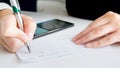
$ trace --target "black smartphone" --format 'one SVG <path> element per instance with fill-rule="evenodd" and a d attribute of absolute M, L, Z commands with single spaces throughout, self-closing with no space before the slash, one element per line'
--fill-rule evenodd
<path fill-rule="evenodd" d="M 54 19 L 46 21 L 39 23 L 37 23 L 37 27 L 35 32 L 34 37 L 33 39 L 44 36 L 45 35 L 53 33 L 67 28 L 74 26 L 74 24 L 69 22 L 58 19 Z"/>

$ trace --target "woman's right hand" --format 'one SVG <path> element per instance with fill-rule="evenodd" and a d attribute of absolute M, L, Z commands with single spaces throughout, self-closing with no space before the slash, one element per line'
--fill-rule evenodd
<path fill-rule="evenodd" d="M 22 15 L 23 20 L 24 24 L 23 22 L 24 26 L 24 31 L 22 31 L 22 30 L 18 28 L 16 19 L 14 15 L 15 14 L 10 13 L 10 14 L 5 15 L 1 17 L 0 18 L 0 43 L 4 48 L 10 52 L 15 52 L 19 49 L 24 46 L 24 43 L 29 41 L 32 40 L 36 27 L 36 25 L 34 21 L 31 17 L 24 15 Z M 0 12 L 1 14 L 1 10 Z"/>

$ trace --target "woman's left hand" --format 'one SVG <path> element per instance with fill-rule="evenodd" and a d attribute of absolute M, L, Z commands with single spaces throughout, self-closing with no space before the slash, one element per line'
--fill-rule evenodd
<path fill-rule="evenodd" d="M 84 44 L 85 44 L 86 47 L 95 48 L 99 47 L 103 47 L 117 42 L 120 42 L 120 15 L 116 13 L 110 11 L 108 12 L 94 21 L 89 25 L 88 26 L 86 29 L 81 32 L 76 36 L 74 37 L 72 41 L 79 45 Z"/>

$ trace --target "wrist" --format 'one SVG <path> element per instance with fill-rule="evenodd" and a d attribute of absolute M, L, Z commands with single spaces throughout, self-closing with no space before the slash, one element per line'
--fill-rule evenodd
<path fill-rule="evenodd" d="M 13 11 L 10 9 L 4 9 L 0 10 L 0 19 L 5 16 L 11 14 L 13 14 Z"/>

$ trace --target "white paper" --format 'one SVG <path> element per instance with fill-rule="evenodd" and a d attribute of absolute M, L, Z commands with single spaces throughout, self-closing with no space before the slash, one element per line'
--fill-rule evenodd
<path fill-rule="evenodd" d="M 40 61 L 41 63 L 42 59 L 44 62 L 46 60 L 58 58 L 70 55 L 71 54 L 75 54 L 73 53 L 77 50 L 73 50 L 75 49 L 74 46 L 77 46 L 72 43 L 72 42 L 68 41 L 69 42 L 59 41 L 52 40 L 48 42 L 46 41 L 48 43 L 42 43 L 42 42 L 39 44 L 31 45 L 31 49 L 32 49 L 31 53 L 29 54 L 26 47 L 24 47 L 17 52 L 16 54 L 20 60 L 22 60 L 24 62 L 39 62 Z M 71 45 L 72 44 L 72 47 Z"/>
<path fill-rule="evenodd" d="M 55 60 L 66 57 L 77 55 L 81 55 L 89 53 L 89 54 L 92 53 L 92 54 L 99 53 L 103 53 L 111 51 L 111 47 L 107 47 L 103 48 L 93 49 L 85 48 L 83 45 L 79 46 L 74 44 L 71 40 L 67 39 L 63 40 L 62 39 L 60 40 L 46 40 L 46 43 L 41 41 L 42 42 L 36 43 L 38 42 L 34 42 L 31 44 L 31 48 L 32 50 L 30 54 L 29 54 L 26 47 L 24 47 L 17 52 L 16 53 L 17 57 L 23 62 L 41 62 L 51 60 L 55 59 L 53 60 Z"/>

